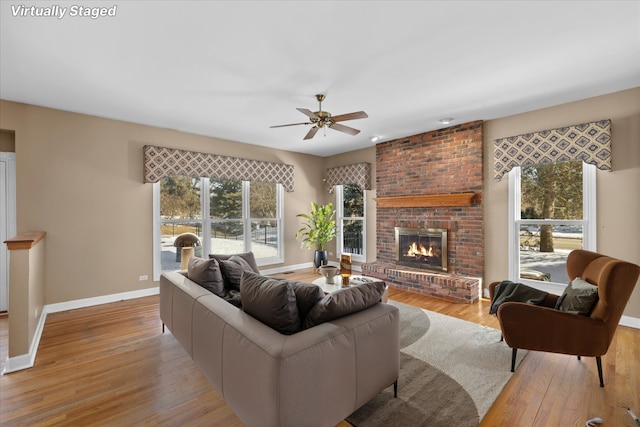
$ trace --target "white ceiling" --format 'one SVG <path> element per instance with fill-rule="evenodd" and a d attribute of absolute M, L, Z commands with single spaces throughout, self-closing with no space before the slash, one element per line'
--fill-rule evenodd
<path fill-rule="evenodd" d="M 315 155 L 326 156 L 374 145 L 369 138 L 378 134 L 383 141 L 445 127 L 438 119 L 452 117 L 453 125 L 474 120 L 487 120 L 640 86 L 640 1 L 173 1 L 57 1 L 1 1 L 0 6 L 0 98 Z M 362 130 L 353 137 L 334 130 L 319 131 L 313 140 L 303 141 L 308 125 L 272 129 L 268 126 L 307 121 L 295 107 L 317 110 L 316 92 L 327 94 L 322 108 L 334 115 L 364 110 L 370 118 L 342 123 Z M 43 7 L 79 5 L 117 7 L 116 16 L 95 19 L 70 16 L 71 8 L 62 19 L 13 15 L 18 5 Z"/>

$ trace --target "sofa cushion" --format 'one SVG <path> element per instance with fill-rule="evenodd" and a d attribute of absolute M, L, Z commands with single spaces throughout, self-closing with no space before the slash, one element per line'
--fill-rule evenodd
<path fill-rule="evenodd" d="M 240 288 L 242 307 L 244 311 L 282 334 L 289 335 L 299 331 L 301 326 L 294 289 L 290 282 L 260 275 L 246 270 L 242 276 Z"/>
<path fill-rule="evenodd" d="M 188 263 L 187 277 L 194 282 L 218 296 L 222 297 L 225 292 L 223 278 L 220 267 L 216 259 L 204 259 L 196 257 L 191 257 Z"/>
<path fill-rule="evenodd" d="M 293 288 L 295 294 L 298 311 L 301 322 L 303 322 L 313 306 L 324 297 L 324 293 L 319 286 L 309 283 L 289 281 Z"/>
<path fill-rule="evenodd" d="M 256 261 L 253 252 L 245 252 L 247 253 L 229 254 L 210 254 L 208 258 L 214 258 L 218 260 L 218 261 L 223 260 L 228 260 L 232 257 L 240 257 L 250 265 L 252 271 L 259 274 L 259 269 Z"/>
<path fill-rule="evenodd" d="M 253 269 L 249 263 L 242 257 L 234 255 L 226 259 L 218 259 L 224 281 L 225 288 L 228 290 L 239 290 L 243 271 L 253 272 Z"/>
<path fill-rule="evenodd" d="M 565 289 L 563 293 L 556 303 L 556 308 L 563 311 L 584 315 L 589 315 L 598 298 L 598 290 L 597 286 L 593 285 L 578 277 L 576 277 Z"/>
<path fill-rule="evenodd" d="M 304 321 L 303 330 L 325 322 L 333 320 L 365 309 L 381 301 L 385 288 L 385 283 L 381 281 L 370 282 L 344 288 L 329 294 L 324 297 L 310 310 Z"/>

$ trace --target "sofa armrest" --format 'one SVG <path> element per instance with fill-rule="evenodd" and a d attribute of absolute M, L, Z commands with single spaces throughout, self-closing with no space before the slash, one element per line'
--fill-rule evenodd
<path fill-rule="evenodd" d="M 565 354 L 588 356 L 600 356 L 606 352 L 609 341 L 606 326 L 602 321 L 583 316 L 561 311 L 551 308 L 516 302 L 508 302 L 501 305 L 497 313 L 505 341 L 511 347 L 531 350 L 546 351 Z"/>

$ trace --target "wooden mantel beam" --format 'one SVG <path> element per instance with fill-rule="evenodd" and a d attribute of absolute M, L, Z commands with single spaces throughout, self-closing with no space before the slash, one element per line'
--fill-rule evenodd
<path fill-rule="evenodd" d="M 405 196 L 383 197 L 375 198 L 378 208 L 390 208 L 395 207 L 399 208 L 408 207 L 449 207 L 472 206 L 479 203 L 480 195 L 475 193 L 455 193 L 451 194 L 439 194 L 425 195 Z"/>

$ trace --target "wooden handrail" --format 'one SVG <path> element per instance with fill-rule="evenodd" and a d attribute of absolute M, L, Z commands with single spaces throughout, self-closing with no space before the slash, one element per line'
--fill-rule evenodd
<path fill-rule="evenodd" d="M 28 232 L 22 233 L 12 238 L 5 241 L 9 250 L 30 249 L 42 240 L 45 236 L 47 232 L 41 231 L 36 231 L 34 232 Z"/>

